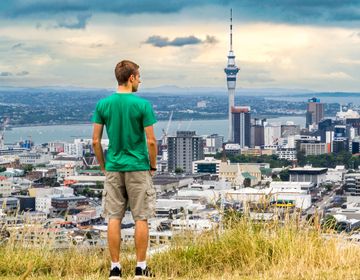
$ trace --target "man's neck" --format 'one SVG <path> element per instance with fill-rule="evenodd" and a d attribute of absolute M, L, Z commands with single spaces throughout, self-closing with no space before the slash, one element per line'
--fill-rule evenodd
<path fill-rule="evenodd" d="M 117 91 L 117 93 L 130 94 L 132 93 L 132 89 L 130 85 L 130 87 L 126 86 L 118 86 Z"/>

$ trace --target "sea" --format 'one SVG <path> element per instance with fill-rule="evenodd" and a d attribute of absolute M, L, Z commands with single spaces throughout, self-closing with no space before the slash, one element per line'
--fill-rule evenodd
<path fill-rule="evenodd" d="M 92 137 L 92 124 L 86 124 L 60 125 L 29 126 L 23 127 L 14 127 L 10 130 L 6 130 L 4 136 L 5 140 L 5 144 L 12 144 L 26 140 L 32 140 L 37 145 L 50 142 L 57 141 L 73 142 L 75 138 L 87 139 Z M 227 139 L 228 123 L 228 119 L 222 119 L 220 120 L 202 120 L 172 121 L 169 127 L 168 135 L 175 135 L 177 130 L 189 130 L 196 131 L 196 135 L 206 135 L 217 134 L 222 135 Z M 272 118 L 267 119 L 268 122 L 274 124 L 284 124 L 289 121 L 302 127 L 305 127 L 305 116 L 288 116 L 284 117 Z M 158 139 L 162 139 L 163 131 L 167 129 L 168 121 L 159 121 L 154 126 L 155 133 Z M 104 138 L 107 138 L 106 133 L 104 133 Z"/>

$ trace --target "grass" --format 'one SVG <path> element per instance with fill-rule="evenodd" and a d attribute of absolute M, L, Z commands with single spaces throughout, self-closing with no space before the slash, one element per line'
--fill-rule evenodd
<path fill-rule="evenodd" d="M 237 218 L 228 220 L 226 229 L 220 235 L 218 229 L 199 235 L 184 234 L 175 239 L 169 250 L 152 256 L 148 261 L 158 277 L 155 279 L 327 279 L 360 279 L 360 245 L 345 241 L 337 235 L 325 239 L 317 224 L 301 223 L 296 219 L 287 219 L 284 225 L 282 222 L 256 223 L 244 218 Z M 94 280 L 107 279 L 109 264 L 109 256 L 107 250 L 79 250 L 75 248 L 61 251 L 53 251 L 46 248 L 27 249 L 10 242 L 0 248 L 0 279 L 32 279 L 36 280 L 55 279 L 88 279 Z M 135 261 L 132 255 L 123 256 L 121 261 L 126 278 L 132 279 Z"/>

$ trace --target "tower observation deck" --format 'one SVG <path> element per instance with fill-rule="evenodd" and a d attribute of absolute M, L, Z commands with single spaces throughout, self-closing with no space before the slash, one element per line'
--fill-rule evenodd
<path fill-rule="evenodd" d="M 234 107 L 234 100 L 236 84 L 236 76 L 240 69 L 236 66 L 235 61 L 235 55 L 233 50 L 232 41 L 232 8 L 230 11 L 230 48 L 228 56 L 228 62 L 226 67 L 224 70 L 226 74 L 227 80 L 227 85 L 229 97 L 228 118 L 229 123 L 228 136 L 228 142 L 234 141 L 233 136 L 232 118 L 231 111 L 232 107 Z"/>

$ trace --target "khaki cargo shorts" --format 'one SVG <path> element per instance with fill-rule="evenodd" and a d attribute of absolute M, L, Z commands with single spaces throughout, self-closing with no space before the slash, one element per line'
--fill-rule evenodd
<path fill-rule="evenodd" d="M 155 216 L 156 198 L 156 192 L 153 186 L 152 178 L 149 171 L 118 172 L 106 171 L 106 177 L 103 194 L 103 200 L 104 216 L 108 218 L 122 219 L 128 206 L 129 206 L 134 220 L 146 220 Z"/>

